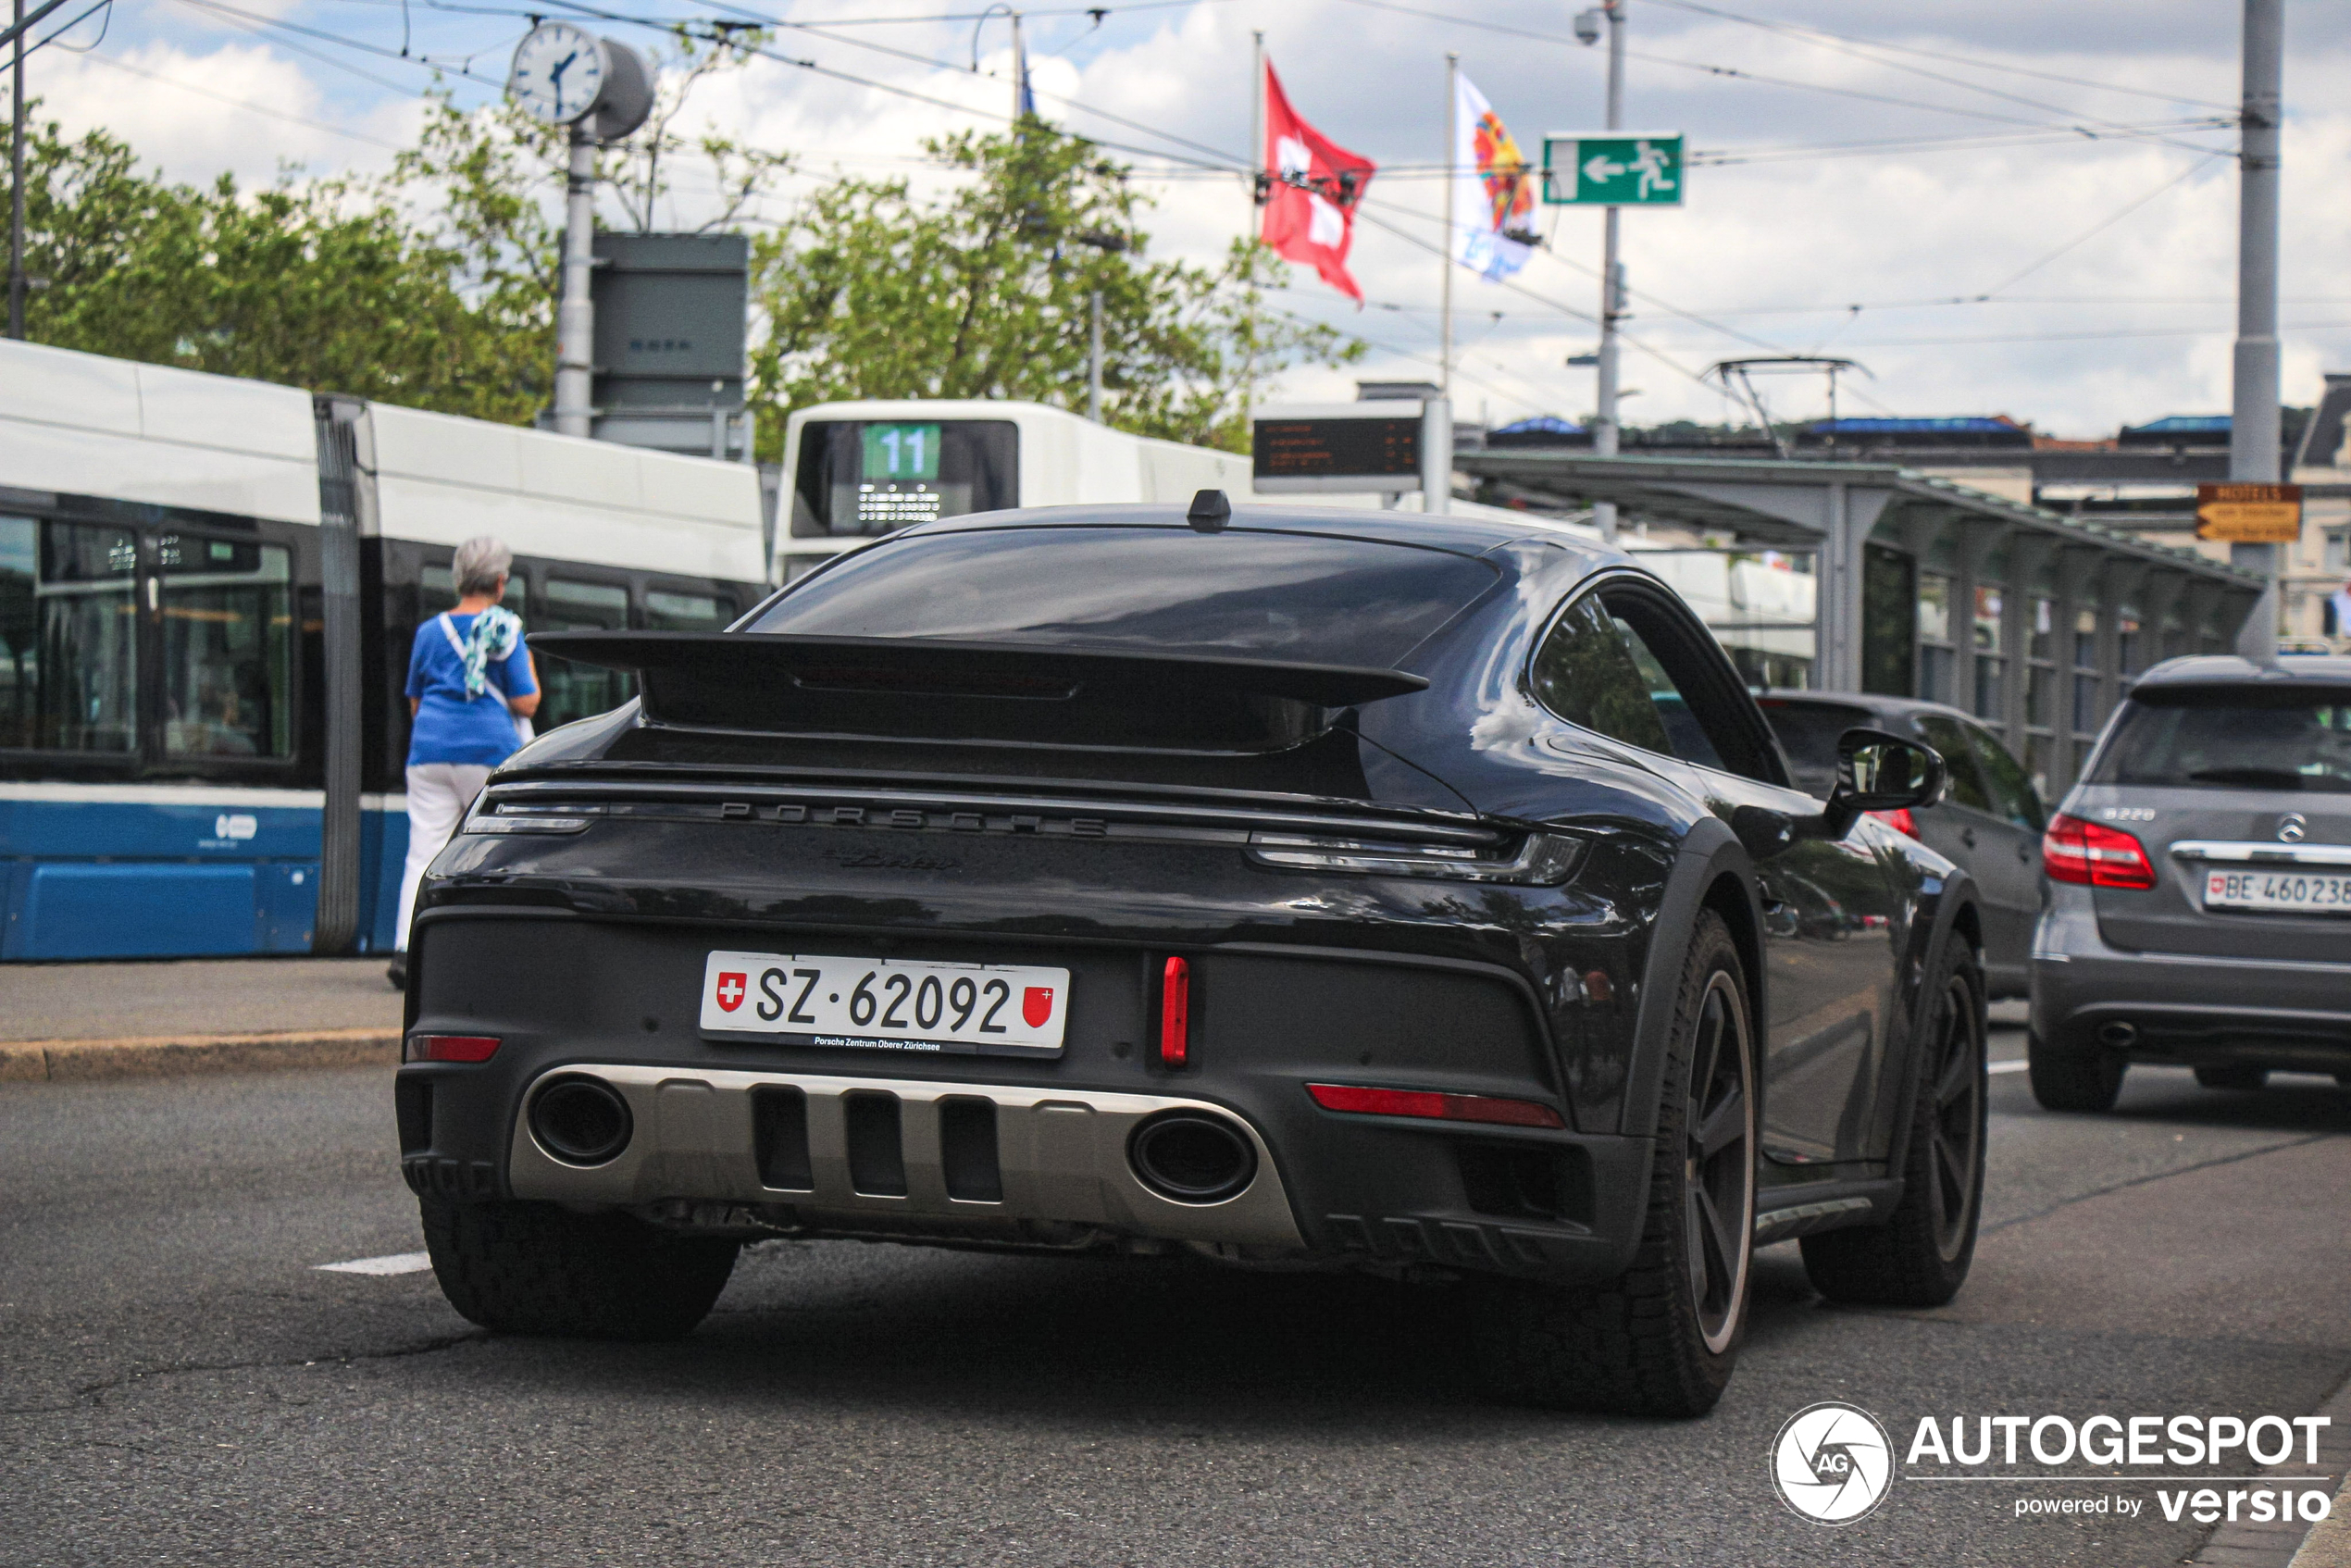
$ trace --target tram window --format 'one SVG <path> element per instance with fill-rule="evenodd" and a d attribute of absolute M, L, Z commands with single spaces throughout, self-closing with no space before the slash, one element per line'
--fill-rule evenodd
<path fill-rule="evenodd" d="M 0 747 L 129 754 L 137 749 L 136 539 L 129 529 L 0 516 Z"/>
<path fill-rule="evenodd" d="M 648 590 L 645 595 L 646 626 L 650 630 L 714 631 L 721 629 L 730 616 L 721 601 L 712 596 Z"/>
<path fill-rule="evenodd" d="M 1017 506 L 1019 436 L 1013 421 L 957 420 L 942 422 L 811 421 L 802 428 L 794 487 L 792 535 L 871 536 L 932 519 Z"/>
<path fill-rule="evenodd" d="M 535 667 L 543 696 L 534 722 L 542 730 L 611 710 L 635 694 L 634 676 L 534 653 Z M 535 624 L 535 630 L 625 629 L 628 623 L 628 591 L 626 586 L 550 577 L 544 580 L 544 606 Z"/>
<path fill-rule="evenodd" d="M 289 551 L 277 545 L 167 533 L 156 537 L 161 606 L 163 751 L 170 756 L 289 758 L 293 746 L 292 662 Z"/>

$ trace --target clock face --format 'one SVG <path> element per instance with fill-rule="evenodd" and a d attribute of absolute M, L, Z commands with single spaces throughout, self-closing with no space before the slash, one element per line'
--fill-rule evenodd
<path fill-rule="evenodd" d="M 605 63 L 603 48 L 595 37 L 576 27 L 558 22 L 539 25 L 516 49 L 508 82 L 508 93 L 529 112 L 551 123 L 567 123 L 584 117 L 593 106 L 603 82 Z"/>

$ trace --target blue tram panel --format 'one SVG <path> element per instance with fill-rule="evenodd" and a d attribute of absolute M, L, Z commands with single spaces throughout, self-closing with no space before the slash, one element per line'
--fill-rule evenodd
<path fill-rule="evenodd" d="M 753 468 L 31 344 L 0 341 L 0 962 L 389 950 L 393 945 L 408 832 L 402 794 L 408 717 L 401 683 L 415 628 L 458 600 L 450 567 L 456 544 L 482 532 L 501 536 L 516 556 L 506 602 L 534 628 L 718 630 L 764 595 L 766 559 L 759 476 Z M 629 695 L 622 678 L 549 659 L 541 665 L 541 729 L 605 710 Z M 324 783 L 358 793 L 355 844 L 342 811 L 325 842 Z M 357 606 L 330 628 L 330 557 Z M 321 917 L 322 865 L 335 890 Z"/>
<path fill-rule="evenodd" d="M 319 808 L 0 800 L 0 904 L 6 911 L 0 961 L 297 953 L 310 952 L 317 905 Z M 398 810 L 370 809 L 363 815 L 360 952 L 382 951 L 393 945 L 399 872 L 406 848 L 406 816 Z"/>

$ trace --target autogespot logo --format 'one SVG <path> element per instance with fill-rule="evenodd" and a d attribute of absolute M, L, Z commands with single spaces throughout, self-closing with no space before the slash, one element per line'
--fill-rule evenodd
<path fill-rule="evenodd" d="M 1834 1527 L 1853 1524 L 1875 1511 L 1890 1488 L 1894 1467 L 1891 1441 L 1884 1426 L 1869 1412 L 1835 1400 L 1810 1405 L 1792 1415 L 1780 1430 L 1773 1450 L 1773 1477 L 1781 1498 L 1795 1512 L 1816 1524 Z"/>

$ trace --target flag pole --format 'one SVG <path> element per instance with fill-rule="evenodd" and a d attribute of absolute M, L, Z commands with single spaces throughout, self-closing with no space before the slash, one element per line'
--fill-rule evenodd
<path fill-rule="evenodd" d="M 1446 142 L 1442 163 L 1445 171 L 1444 198 L 1445 234 L 1442 253 L 1440 392 L 1449 399 L 1454 351 L 1452 298 L 1457 233 L 1456 196 L 1457 172 L 1454 167 L 1458 139 L 1458 54 L 1447 53 Z"/>

